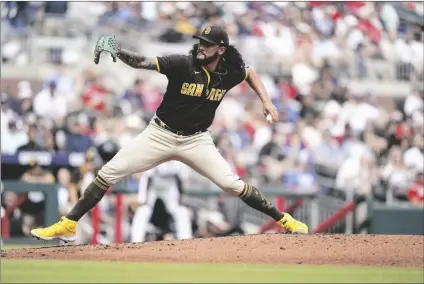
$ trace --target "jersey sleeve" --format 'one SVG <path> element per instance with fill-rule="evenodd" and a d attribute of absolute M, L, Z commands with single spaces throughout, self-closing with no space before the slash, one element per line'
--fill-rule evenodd
<path fill-rule="evenodd" d="M 233 78 L 232 83 L 231 81 L 232 87 L 233 87 L 241 83 L 247 79 L 249 74 L 249 68 L 247 65 L 245 68 L 241 68 L 234 72 L 233 76 L 230 78 Z"/>
<path fill-rule="evenodd" d="M 156 63 L 157 71 L 167 76 L 167 77 L 171 77 L 175 75 L 179 75 L 188 67 L 188 63 L 187 56 L 181 55 L 170 55 L 168 56 L 156 56 L 155 61 L 156 59 Z"/>

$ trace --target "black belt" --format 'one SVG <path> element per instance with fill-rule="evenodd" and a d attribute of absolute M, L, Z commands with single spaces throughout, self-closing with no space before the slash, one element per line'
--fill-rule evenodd
<path fill-rule="evenodd" d="M 171 128 L 164 123 L 158 118 L 154 118 L 154 122 L 159 126 L 175 134 L 184 136 L 188 136 L 201 133 L 207 131 L 205 130 L 201 130 L 193 132 L 185 131 L 181 131 L 175 130 Z"/>

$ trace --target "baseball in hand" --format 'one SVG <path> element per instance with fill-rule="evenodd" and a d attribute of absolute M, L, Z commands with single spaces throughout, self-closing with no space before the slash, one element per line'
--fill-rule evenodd
<path fill-rule="evenodd" d="M 267 122 L 271 124 L 273 124 L 273 119 L 271 115 L 272 114 L 268 114 L 266 117 Z"/>

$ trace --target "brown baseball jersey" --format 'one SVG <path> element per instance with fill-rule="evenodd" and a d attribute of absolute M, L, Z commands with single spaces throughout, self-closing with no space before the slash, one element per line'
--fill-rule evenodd
<path fill-rule="evenodd" d="M 157 57 L 157 71 L 167 76 L 169 82 L 162 102 L 157 110 L 156 115 L 166 124 L 175 130 L 187 132 L 195 132 L 205 130 L 212 124 L 215 114 L 217 108 L 228 91 L 240 83 L 247 78 L 247 70 L 241 67 L 237 68 L 230 66 L 223 61 L 218 66 L 216 72 L 211 72 L 202 66 L 197 66 L 192 56 L 178 55 L 169 55 L 171 56 Z"/>

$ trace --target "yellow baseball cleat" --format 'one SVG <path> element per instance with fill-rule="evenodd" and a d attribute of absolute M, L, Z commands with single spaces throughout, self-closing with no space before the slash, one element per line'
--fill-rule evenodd
<path fill-rule="evenodd" d="M 308 234 L 308 229 L 307 225 L 293 218 L 290 214 L 286 213 L 284 213 L 284 217 L 279 221 L 276 223 L 285 229 L 287 231 L 291 233 L 304 234 Z"/>
<path fill-rule="evenodd" d="M 67 217 L 62 217 L 60 221 L 48 227 L 44 228 L 39 228 L 31 230 L 31 235 L 37 239 L 48 240 L 59 239 L 65 242 L 74 242 L 76 239 L 76 230 L 77 222 L 66 218 Z"/>

